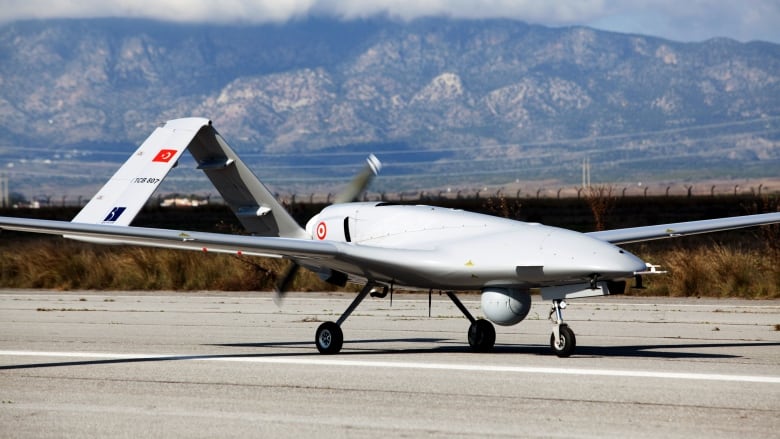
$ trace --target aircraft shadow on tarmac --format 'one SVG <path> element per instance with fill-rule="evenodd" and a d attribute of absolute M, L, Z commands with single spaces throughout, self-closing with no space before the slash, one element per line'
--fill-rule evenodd
<path fill-rule="evenodd" d="M 672 344 L 609 346 L 578 346 L 573 357 L 608 357 L 612 358 L 627 357 L 684 359 L 688 358 L 709 359 L 726 358 L 739 358 L 741 355 L 680 351 L 687 349 L 780 346 L 778 342 L 743 342 L 734 342 Z M 396 339 L 345 340 L 344 349 L 336 356 L 383 354 L 416 354 L 450 352 L 470 352 L 471 350 L 463 341 L 439 338 L 402 338 Z M 497 343 L 489 354 L 528 354 L 552 356 L 548 345 L 527 345 L 501 344 Z M 312 348 L 312 341 L 304 342 L 234 343 L 212 345 L 221 347 L 264 348 L 305 346 L 308 350 Z M 350 345 L 364 345 L 373 343 L 438 343 L 443 345 L 430 348 L 413 348 L 379 349 L 368 348 L 364 346 L 354 346 L 350 349 Z M 269 354 L 267 356 L 298 356 L 302 353 L 289 353 Z M 311 351 L 315 355 L 321 355 L 315 351 Z"/>
<path fill-rule="evenodd" d="M 43 368 L 114 364 L 218 359 L 225 358 L 244 358 L 322 356 L 312 346 L 310 341 L 304 342 L 281 342 L 226 344 L 212 344 L 206 346 L 245 348 L 272 348 L 306 346 L 309 352 L 295 352 L 220 354 L 166 356 L 68 361 L 7 365 L 0 365 L 0 370 Z M 665 345 L 609 346 L 604 347 L 590 346 L 577 347 L 577 353 L 572 357 L 607 357 L 611 358 L 628 357 L 682 359 L 716 359 L 739 358 L 739 355 L 679 351 L 685 349 L 755 347 L 780 346 L 778 342 L 737 342 L 731 343 L 721 342 L 719 343 L 700 343 Z M 426 338 L 406 338 L 402 339 L 381 339 L 344 341 L 345 347 L 350 344 L 389 343 L 395 342 L 412 343 L 452 343 L 448 345 L 431 348 L 393 349 L 368 349 L 364 347 L 357 347 L 340 352 L 335 358 L 356 355 L 399 354 L 416 354 L 452 352 L 470 352 L 469 348 L 461 343 L 448 339 Z M 519 345 L 497 344 L 491 353 L 473 355 L 508 354 L 528 354 L 552 356 L 547 345 Z"/>

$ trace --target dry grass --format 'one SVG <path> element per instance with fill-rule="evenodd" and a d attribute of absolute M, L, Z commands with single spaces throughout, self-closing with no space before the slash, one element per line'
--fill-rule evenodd
<path fill-rule="evenodd" d="M 18 288 L 125 290 L 198 290 L 265 291 L 273 289 L 277 274 L 283 272 L 287 261 L 277 259 L 242 257 L 220 254 L 118 246 L 100 246 L 65 240 L 41 238 L 14 242 L 0 241 L 0 286 Z M 652 245 L 643 246 L 637 252 L 644 260 L 661 265 L 669 274 L 646 277 L 646 290 L 631 290 L 631 294 L 662 296 L 780 298 L 780 262 L 772 252 L 761 249 L 749 250 L 713 244 L 693 249 L 679 248 L 654 251 Z M 327 291 L 335 288 L 321 281 L 315 274 L 301 269 L 291 288 L 300 291 Z"/>
<path fill-rule="evenodd" d="M 664 275 L 646 277 L 647 290 L 631 292 L 635 294 L 662 296 L 710 297 L 780 298 L 780 268 L 774 255 L 762 249 L 752 249 L 748 250 L 715 244 L 692 249 L 677 248 L 656 252 L 639 252 L 639 256 L 648 261 L 662 265 L 662 269 L 669 272 Z"/>
<path fill-rule="evenodd" d="M 15 288 L 130 290 L 212 290 L 245 291 L 271 290 L 276 282 L 276 273 L 280 273 L 288 262 L 279 259 L 244 257 L 221 254 L 119 246 L 99 246 L 59 239 L 41 239 L 0 245 L 0 286 Z M 332 289 L 313 274 L 301 272 L 292 287 L 300 290 L 315 289 L 320 291 Z"/>

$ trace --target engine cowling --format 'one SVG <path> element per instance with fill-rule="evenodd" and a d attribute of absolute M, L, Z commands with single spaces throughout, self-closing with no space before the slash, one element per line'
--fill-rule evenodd
<path fill-rule="evenodd" d="M 531 306 L 531 297 L 529 291 L 512 288 L 490 287 L 483 289 L 481 296 L 481 307 L 485 317 L 497 325 L 506 326 L 514 325 L 522 321 L 529 313 Z"/>

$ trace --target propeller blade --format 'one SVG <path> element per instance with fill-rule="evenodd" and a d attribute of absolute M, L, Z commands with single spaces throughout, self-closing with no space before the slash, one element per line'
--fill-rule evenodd
<path fill-rule="evenodd" d="M 378 158 L 372 154 L 366 159 L 366 164 L 359 174 L 351 181 L 344 191 L 335 197 L 334 202 L 336 204 L 356 201 L 362 192 L 367 188 L 374 176 L 378 174 L 381 169 L 382 165 Z"/>
<path fill-rule="evenodd" d="M 382 165 L 378 158 L 371 153 L 366 160 L 366 164 L 357 176 L 356 175 L 343 192 L 335 197 L 334 203 L 343 203 L 356 201 L 362 192 L 367 188 L 374 176 L 378 174 L 381 169 Z M 297 262 L 291 261 L 284 273 L 275 286 L 275 290 L 274 301 L 277 306 L 281 306 L 285 295 L 300 267 Z"/>
<path fill-rule="evenodd" d="M 275 286 L 274 302 L 277 306 L 281 306 L 285 295 L 288 289 L 299 269 L 300 265 L 296 261 L 291 261 L 284 273 Z"/>

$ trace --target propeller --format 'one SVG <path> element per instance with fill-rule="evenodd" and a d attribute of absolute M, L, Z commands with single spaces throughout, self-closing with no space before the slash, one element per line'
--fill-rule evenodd
<path fill-rule="evenodd" d="M 353 179 L 343 191 L 335 197 L 334 204 L 337 204 L 357 201 L 361 193 L 365 190 L 372 180 L 374 176 L 378 174 L 381 169 L 382 165 L 378 158 L 371 153 L 366 160 L 366 164 L 360 172 Z"/>
<path fill-rule="evenodd" d="M 344 190 L 334 198 L 334 204 L 346 203 L 356 201 L 378 173 L 381 169 L 382 165 L 380 161 L 373 153 L 367 157 L 365 166 L 360 171 L 352 180 Z M 277 306 L 281 306 L 284 296 L 300 268 L 300 264 L 293 260 L 279 279 L 274 288 L 275 293 L 274 300 Z"/>
<path fill-rule="evenodd" d="M 275 294 L 273 299 L 276 306 L 281 306 L 285 294 L 292 282 L 292 281 L 299 270 L 300 266 L 296 261 L 292 260 L 285 270 L 283 276 L 279 279 L 274 288 Z"/>

